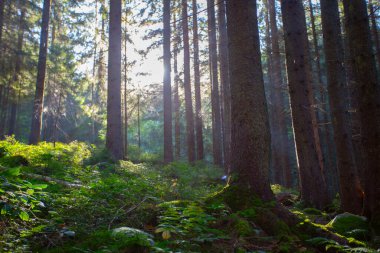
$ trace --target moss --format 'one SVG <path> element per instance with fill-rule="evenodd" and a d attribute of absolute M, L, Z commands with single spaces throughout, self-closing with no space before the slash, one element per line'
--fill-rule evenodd
<path fill-rule="evenodd" d="M 347 213 L 345 213 L 337 216 L 326 225 L 326 227 L 334 231 L 345 236 L 353 236 L 351 232 L 358 229 L 362 231 L 363 233 L 363 230 L 368 231 L 369 231 L 369 226 L 367 221 L 364 217 L 351 214 Z"/>
<path fill-rule="evenodd" d="M 236 214 L 232 214 L 230 217 L 233 223 L 233 230 L 240 236 L 247 236 L 253 233 L 253 230 L 249 222 L 246 220 L 240 217 Z"/>
<path fill-rule="evenodd" d="M 257 213 L 255 221 L 260 226 L 269 234 L 274 235 L 280 237 L 291 234 L 291 231 L 284 221 L 280 219 L 272 212 L 267 208 L 257 208 Z"/>
<path fill-rule="evenodd" d="M 320 210 L 313 208 L 305 208 L 303 211 L 304 213 L 312 215 L 322 215 L 322 212 Z"/>

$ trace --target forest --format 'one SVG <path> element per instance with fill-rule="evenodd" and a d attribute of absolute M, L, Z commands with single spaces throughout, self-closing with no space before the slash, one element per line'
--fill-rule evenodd
<path fill-rule="evenodd" d="M 0 253 L 55 252 L 185 253 L 192 252 L 249 253 L 333 252 L 380 253 L 380 1 L 374 0 L 0 0 Z"/>

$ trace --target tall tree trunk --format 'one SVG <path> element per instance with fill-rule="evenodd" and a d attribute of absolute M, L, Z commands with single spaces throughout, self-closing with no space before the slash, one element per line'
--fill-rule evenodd
<path fill-rule="evenodd" d="M 173 161 L 173 155 L 172 132 L 172 102 L 171 98 L 172 94 L 171 89 L 171 23 L 170 25 L 171 17 L 171 13 L 170 0 L 164 0 L 164 4 L 163 11 L 164 15 L 163 20 L 164 26 L 163 33 L 164 39 L 163 46 L 164 50 L 163 54 L 164 68 L 164 89 L 163 93 L 164 99 L 164 163 L 169 163 Z"/>
<path fill-rule="evenodd" d="M 313 101 L 311 69 L 309 55 L 308 40 L 307 36 L 305 14 L 301 0 L 282 0 L 281 5 L 284 28 L 287 66 L 292 114 L 300 173 L 301 187 L 301 194 L 302 200 L 308 204 L 318 208 L 322 208 L 328 204 L 327 191 L 326 183 L 323 176 L 323 169 L 318 151 L 319 144 L 316 138 L 319 132 L 315 131 L 316 119 L 315 113 L 312 107 Z"/>
<path fill-rule="evenodd" d="M 3 33 L 4 17 L 4 13 L 5 1 L 7 0 L 0 0 L 0 58 L 2 58 L 2 37 Z"/>
<path fill-rule="evenodd" d="M 380 73 L 380 42 L 377 25 L 376 17 L 376 13 L 373 5 L 372 0 L 369 0 L 369 6 L 371 22 L 372 35 L 375 46 L 377 62 L 378 70 L 379 72 L 377 73 Z"/>
<path fill-rule="evenodd" d="M 14 134 L 15 134 L 16 122 L 17 117 L 18 99 L 17 89 L 16 86 L 20 86 L 20 80 L 19 80 L 21 72 L 22 58 L 23 45 L 24 35 L 25 23 L 24 25 L 25 12 L 26 12 L 24 7 L 23 7 L 21 3 L 20 4 L 20 11 L 21 13 L 19 22 L 18 33 L 17 45 L 16 58 L 15 69 L 13 79 L 13 83 L 10 88 L 11 88 L 11 92 L 10 90 L 11 96 L 11 107 L 9 123 L 8 135 L 10 136 Z"/>
<path fill-rule="evenodd" d="M 272 135 L 272 141 L 274 138 L 274 145 L 277 149 L 274 151 L 278 152 L 278 159 L 274 165 L 279 171 L 283 173 L 283 177 L 285 181 L 283 182 L 286 187 L 292 187 L 292 178 L 290 165 L 288 148 L 289 144 L 288 135 L 285 118 L 285 100 L 283 94 L 282 80 L 281 61 L 281 57 L 279 43 L 279 35 L 277 26 L 276 9 L 275 0 L 269 0 L 269 12 L 270 18 L 271 36 L 272 66 L 274 87 L 273 94 L 274 107 L 275 131 L 275 135 Z"/>
<path fill-rule="evenodd" d="M 183 31 L 184 61 L 184 81 L 185 97 L 185 101 L 186 119 L 187 145 L 188 161 L 192 163 L 195 161 L 195 144 L 194 123 L 194 117 L 192 101 L 191 83 L 190 70 L 190 56 L 189 37 L 188 20 L 188 16 L 187 12 L 188 8 L 187 0 L 182 0 L 182 27 Z"/>
<path fill-rule="evenodd" d="M 365 200 L 365 213 L 371 220 L 373 226 L 377 231 L 375 232 L 380 233 L 380 203 L 377 198 L 380 196 L 380 165 L 379 161 L 380 147 L 380 98 L 379 85 L 377 82 L 375 62 L 372 51 L 371 38 L 367 9 L 367 5 L 365 0 L 350 1 L 344 0 L 344 11 L 346 19 L 346 30 L 348 34 L 350 55 L 353 68 L 353 84 L 355 93 L 357 93 L 358 107 L 358 118 L 360 119 L 362 151 L 363 155 L 364 178 Z"/>
<path fill-rule="evenodd" d="M 192 4 L 193 12 L 193 36 L 194 58 L 194 79 L 195 101 L 195 124 L 197 152 L 197 160 L 203 160 L 204 158 L 203 132 L 203 125 L 202 114 L 201 107 L 202 109 L 201 98 L 201 89 L 200 72 L 199 49 L 199 45 L 198 22 L 198 10 L 197 1 L 193 0 Z"/>
<path fill-rule="evenodd" d="M 231 164 L 231 101 L 230 82 L 229 77 L 228 54 L 228 40 L 226 18 L 226 0 L 221 0 L 218 6 L 218 17 L 219 39 L 219 49 L 220 71 L 220 77 L 222 93 L 223 114 L 223 141 L 224 167 L 227 172 L 230 170 Z"/>
<path fill-rule="evenodd" d="M 40 140 L 41 129 L 43 108 L 44 90 L 45 83 L 46 65 L 47 56 L 48 40 L 48 32 L 49 28 L 50 12 L 51 0 L 44 0 L 41 30 L 39 56 L 37 70 L 37 78 L 35 95 L 32 116 L 31 130 L 29 138 L 29 144 L 37 144 Z"/>
<path fill-rule="evenodd" d="M 121 11 L 122 7 L 121 0 L 114 0 L 110 2 L 109 46 L 108 63 L 108 81 L 107 104 L 107 125 L 106 146 L 111 155 L 114 160 L 119 160 L 123 159 L 124 154 L 123 139 L 121 138 L 122 134 L 121 102 L 121 29 Z"/>
<path fill-rule="evenodd" d="M 91 134 L 90 138 L 92 142 L 92 143 L 96 143 L 97 135 L 95 131 L 96 124 L 95 113 L 94 113 L 96 105 L 95 100 L 95 89 L 97 81 L 96 71 L 97 63 L 97 59 L 98 39 L 98 0 L 95 0 L 95 21 L 94 40 L 94 44 L 93 65 L 93 71 L 92 75 L 93 77 L 93 81 L 91 84 L 91 108 L 92 106 L 91 117 L 92 120 L 91 125 Z"/>
<path fill-rule="evenodd" d="M 248 191 L 260 197 L 265 200 L 270 200 L 274 198 L 270 188 L 269 181 L 270 137 L 267 107 L 265 95 L 260 52 L 260 47 L 257 14 L 257 4 L 255 0 L 235 0 L 233 1 L 227 1 L 227 9 L 229 48 L 229 62 L 231 89 L 231 172 L 236 174 L 236 178 L 232 177 L 232 185 L 237 185 L 239 190 Z M 249 193 L 247 198 L 252 197 Z"/>
<path fill-rule="evenodd" d="M 216 39 L 216 28 L 215 11 L 214 0 L 207 0 L 208 24 L 209 48 L 210 65 L 211 89 L 212 118 L 212 130 L 213 150 L 213 154 L 214 164 L 219 166 L 223 166 L 222 147 L 222 140 L 221 117 L 220 97 L 219 90 L 218 67 L 217 40 Z"/>
<path fill-rule="evenodd" d="M 334 136 L 337 152 L 337 159 L 340 187 L 340 192 L 341 206 L 342 210 L 356 214 L 361 214 L 363 205 L 363 197 L 357 171 L 352 140 L 352 134 L 348 112 L 348 108 L 345 101 L 347 96 L 345 87 L 346 85 L 346 80 L 344 67 L 343 44 L 341 32 L 338 4 L 337 0 L 321 0 L 321 10 L 323 30 L 324 47 L 326 58 L 327 67 L 328 89 L 330 100 L 330 105 L 333 117 L 332 120 L 334 132 Z"/>
<path fill-rule="evenodd" d="M 175 144 L 175 158 L 177 161 L 180 157 L 181 150 L 180 135 L 181 128 L 180 125 L 180 108 L 179 87 L 180 79 L 178 69 L 178 55 L 180 40 L 179 30 L 177 26 L 174 27 L 176 27 L 175 34 L 175 38 L 173 54 L 174 61 L 173 65 L 174 77 L 174 95 L 173 99 L 174 113 L 174 120 Z M 173 21 L 175 25 L 176 23 L 177 25 L 176 13 L 174 13 Z"/>
<path fill-rule="evenodd" d="M 317 83 L 315 86 L 315 91 L 317 103 L 315 108 L 317 109 L 316 114 L 318 118 L 318 122 L 322 122 L 322 127 L 318 127 L 320 137 L 321 141 L 321 145 L 322 157 L 325 170 L 324 171 L 327 182 L 329 195 L 331 199 L 335 196 L 336 192 L 334 192 L 334 189 L 329 189 L 335 184 L 331 181 L 336 181 L 335 165 L 333 159 L 333 154 L 335 149 L 335 145 L 331 141 L 329 125 L 328 123 L 331 119 L 328 107 L 327 106 L 328 102 L 327 91 L 324 83 L 322 78 L 321 57 L 320 51 L 318 43 L 318 38 L 315 19 L 314 8 L 311 0 L 308 0 L 309 6 L 312 31 L 312 42 L 314 49 L 315 64 L 316 66 Z"/>
<path fill-rule="evenodd" d="M 125 27 L 124 48 L 124 156 L 127 160 L 128 158 L 128 109 L 127 96 L 128 88 L 127 90 L 128 80 L 128 63 L 127 52 L 128 46 L 127 48 L 128 38 L 128 10 L 126 10 L 125 15 Z"/>

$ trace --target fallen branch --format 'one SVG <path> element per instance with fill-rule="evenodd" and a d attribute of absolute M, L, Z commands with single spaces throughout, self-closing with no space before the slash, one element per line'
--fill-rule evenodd
<path fill-rule="evenodd" d="M 127 214 L 135 210 L 143 204 L 146 200 L 151 199 L 156 199 L 153 197 L 144 197 L 142 201 L 141 201 L 136 205 L 129 208 L 124 214 Z M 108 230 L 112 229 L 111 228 L 111 226 L 114 221 L 117 217 L 119 212 L 127 206 L 129 204 L 126 204 L 124 205 L 117 210 L 113 218 L 109 224 L 108 226 Z"/>
<path fill-rule="evenodd" d="M 81 184 L 75 183 L 71 183 L 63 180 L 51 178 L 52 177 L 44 176 L 40 175 L 31 173 L 23 173 L 23 175 L 29 178 L 40 180 L 44 181 L 49 183 L 54 182 L 58 184 L 62 185 L 69 188 L 80 188 L 84 186 Z"/>

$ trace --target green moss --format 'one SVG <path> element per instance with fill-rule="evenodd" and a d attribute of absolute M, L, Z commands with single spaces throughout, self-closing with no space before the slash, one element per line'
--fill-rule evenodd
<path fill-rule="evenodd" d="M 243 219 L 236 214 L 232 214 L 230 217 L 233 222 L 233 230 L 240 236 L 247 236 L 253 233 L 253 230 L 250 224 L 247 220 Z"/>
<path fill-rule="evenodd" d="M 347 213 L 345 213 L 337 216 L 325 226 L 333 231 L 345 236 L 352 236 L 359 239 L 361 236 L 360 237 L 358 233 L 354 232 L 359 230 L 362 235 L 364 231 L 369 231 L 369 226 L 367 221 L 365 217 L 355 215 Z"/>
<path fill-rule="evenodd" d="M 322 215 L 322 212 L 320 210 L 313 208 L 305 208 L 303 211 L 304 213 L 312 215 Z"/>

